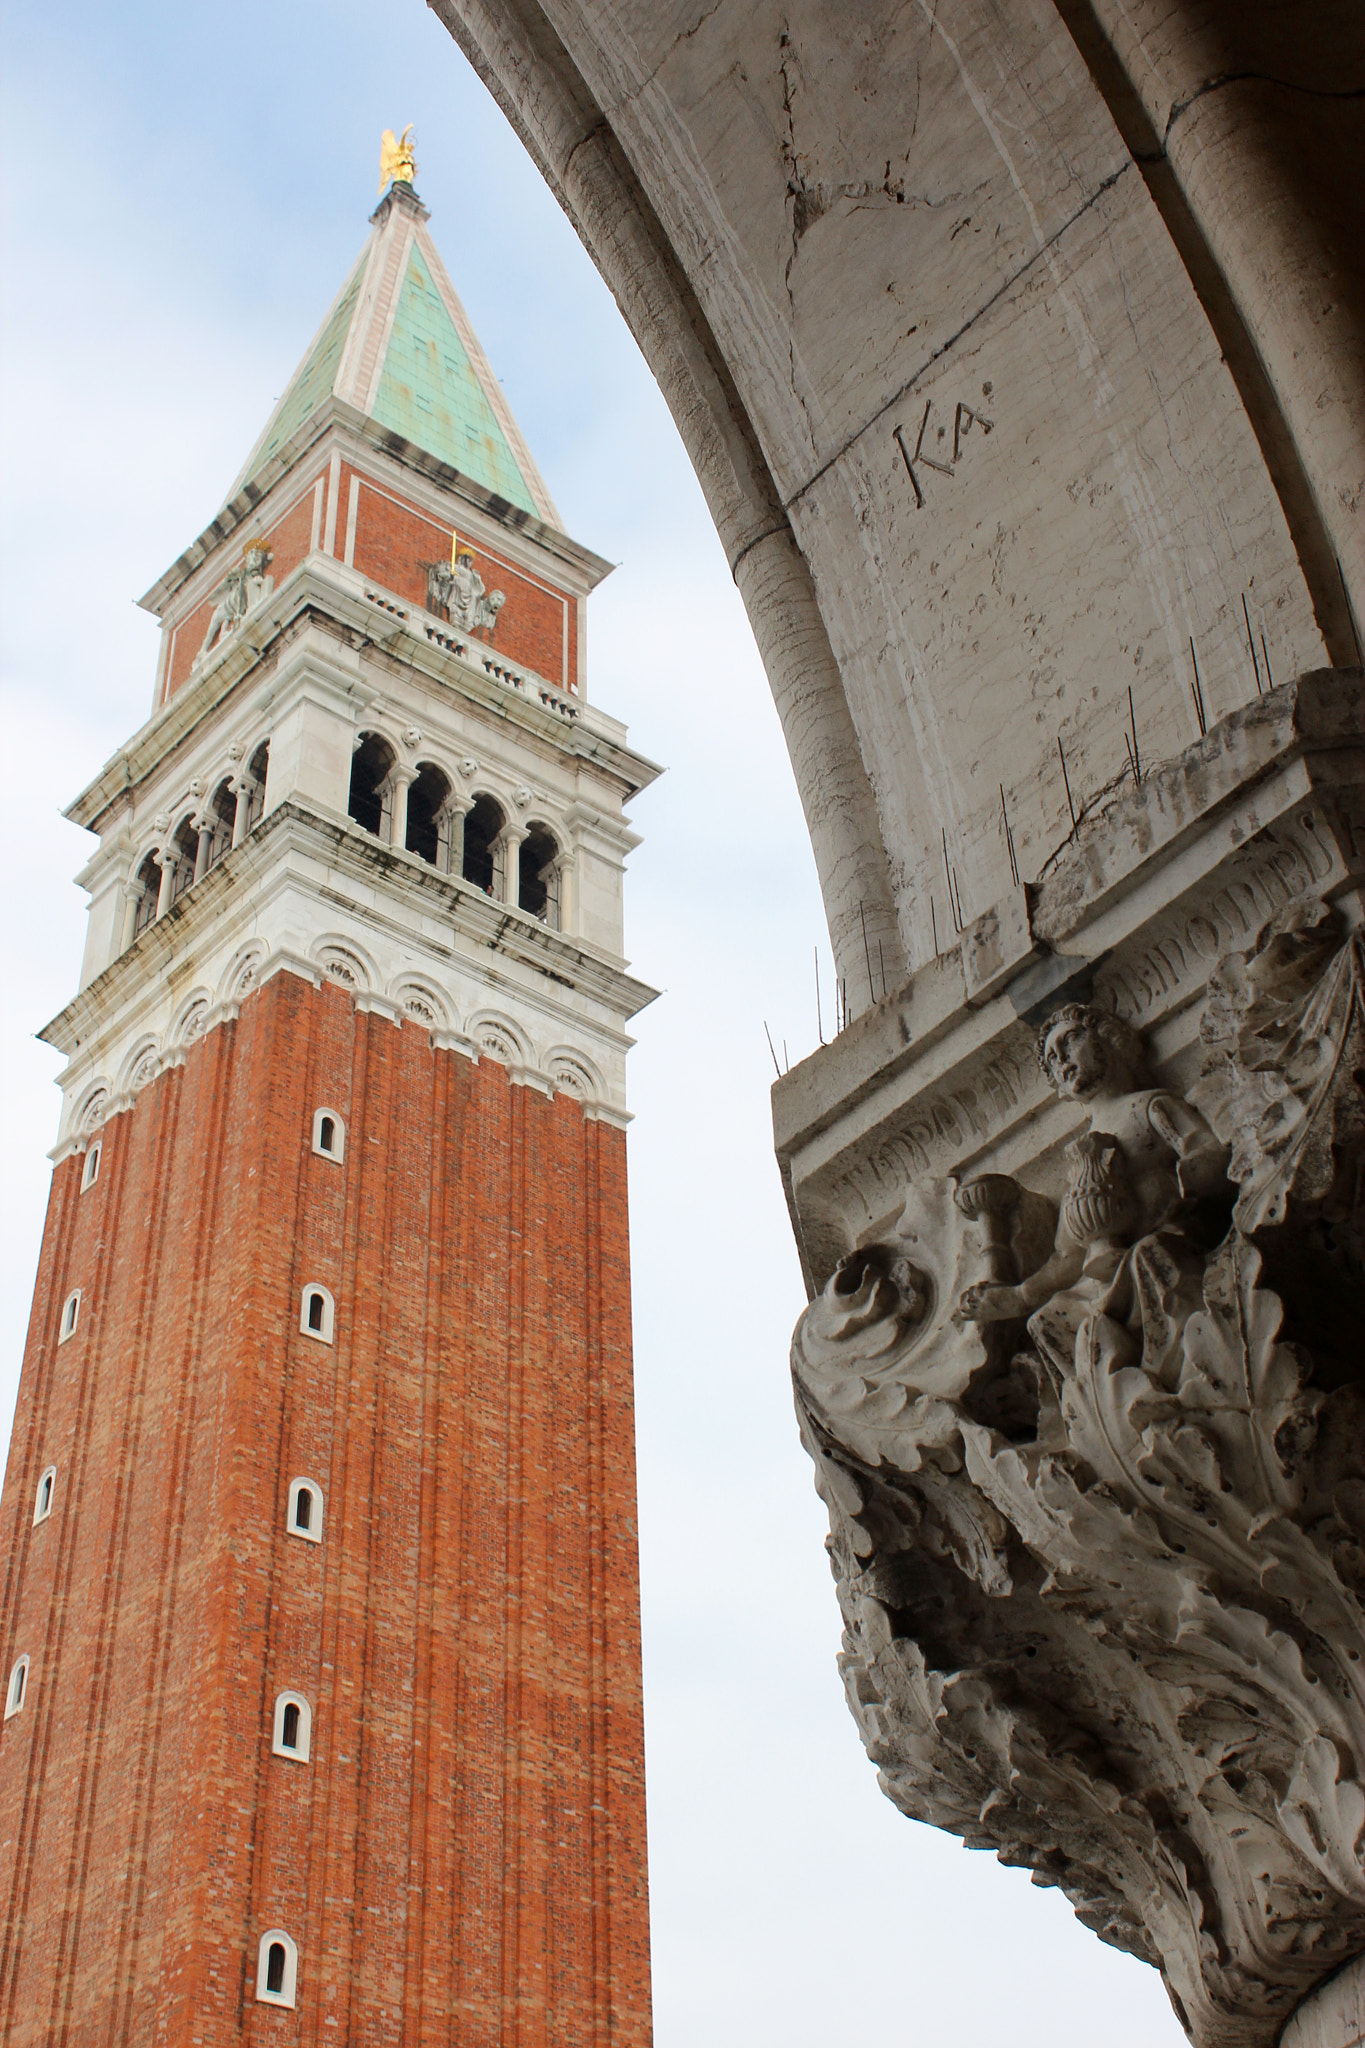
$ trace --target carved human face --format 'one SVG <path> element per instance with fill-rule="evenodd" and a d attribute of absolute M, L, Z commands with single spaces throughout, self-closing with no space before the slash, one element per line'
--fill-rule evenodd
<path fill-rule="evenodd" d="M 1094 1097 L 1104 1085 L 1109 1069 L 1108 1051 L 1098 1032 L 1088 1021 L 1069 1021 L 1058 1025 L 1048 1034 L 1044 1049 L 1044 1066 L 1050 1080 L 1062 1098 L 1086 1101 Z"/>

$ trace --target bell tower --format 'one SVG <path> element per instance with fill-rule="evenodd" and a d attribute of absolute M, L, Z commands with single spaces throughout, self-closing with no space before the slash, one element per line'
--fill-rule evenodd
<path fill-rule="evenodd" d="M 217 516 L 142 601 L 162 622 L 151 717 L 69 809 L 99 840 L 81 879 L 91 905 L 80 991 L 43 1034 L 67 1059 L 53 1181 L 3 1500 L 0 2033 L 11 2043 L 301 2043 L 644 2048 L 650 2029 L 624 1122 L 628 1020 L 652 997 L 621 957 L 625 804 L 659 772 L 588 698 L 585 601 L 609 566 L 568 537 L 435 249 L 405 143 L 386 136 L 387 187 L 363 250 Z"/>

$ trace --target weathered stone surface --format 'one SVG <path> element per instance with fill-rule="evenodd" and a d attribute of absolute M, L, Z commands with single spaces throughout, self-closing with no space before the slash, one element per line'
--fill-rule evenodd
<path fill-rule="evenodd" d="M 1160 1960 L 1200 2042 L 1269 2042 L 1297 1999 L 1365 1942 L 1359 1834 L 1360 1658 L 1352 1404 L 1357 1399 L 1360 909 L 1365 829 L 1365 393 L 1361 248 L 1365 12 L 1343 0 L 674 0 L 432 0 L 521 131 L 610 283 L 674 410 L 753 621 L 792 753 L 853 1022 L 773 1091 L 777 1150 L 814 1303 L 797 1339 L 798 1396 L 834 1521 L 855 1713 L 898 1801 L 1061 1882 L 1105 1935 Z M 1044 1018 L 1093 1001 L 1125 1020 L 1150 1059 L 1151 1119 L 1089 1132 L 1039 1075 L 1033 1040 Z M 1086 1274 L 1042 1219 L 1109 1205 L 1112 1272 Z M 1147 1144 L 1179 1195 L 1170 1217 L 1120 1184 Z M 1186 1217 L 1180 1175 L 1225 1159 L 1230 1185 Z M 1036 1291 L 1010 1323 L 964 1313 L 975 1288 Z M 864 930 L 894 993 L 866 968 Z"/>
<path fill-rule="evenodd" d="M 1082 957 L 1095 1002 L 1043 1000 L 1044 1030 L 1027 1022 L 1036 964 L 1004 990 L 992 1042 L 968 1002 L 881 1092 L 902 1137 L 868 1127 L 876 1092 L 836 1118 L 861 1164 L 832 1181 L 803 1170 L 834 1122 L 787 1157 L 794 1202 L 842 1191 L 847 1247 L 799 1324 L 792 1355 L 799 1415 L 831 1519 L 849 1701 L 887 1792 L 901 1806 L 1062 1886 L 1097 1933 L 1161 1965 L 1181 2019 L 1199 2044 L 1268 2043 L 1313 1984 L 1365 1947 L 1365 1663 L 1365 1377 L 1358 1332 L 1365 1273 L 1365 974 L 1354 825 L 1363 765 L 1352 725 L 1360 678 L 1313 677 L 1222 729 L 1080 836 L 1067 871 L 1037 893 L 1033 923 L 1060 938 L 1116 911 L 1103 854 L 1117 845 L 1128 890 L 1157 889 L 1173 918 L 1164 939 L 1144 910 L 1136 935 L 1169 978 L 1138 974 L 1120 944 Z M 975 1084 L 942 1093 L 945 1043 L 955 1028 Z M 903 1204 L 894 1219 L 859 1229 L 874 1180 Z M 1285 808 L 1299 768 L 1315 777 L 1318 795 Z M 778 1092 L 810 1116 L 812 1074 Z M 1196 901 L 1241 921 L 1239 948 Z M 806 1241 L 825 1257 L 833 1235 L 828 1211 Z M 1203 962 L 1188 938 L 1199 917 L 1208 923 Z"/>
<path fill-rule="evenodd" d="M 1001 786 L 1023 881 L 1039 879 L 1072 829 L 1127 773 L 1131 743 L 1146 766 L 1183 749 L 1206 723 L 1325 659 L 1357 660 L 1344 591 L 1365 600 L 1365 553 L 1347 386 L 1358 392 L 1351 289 L 1336 284 L 1355 198 L 1335 199 L 1321 146 L 1288 175 L 1288 100 L 1346 121 L 1365 63 L 1361 32 L 1339 7 L 1323 7 L 1340 84 L 1297 55 L 1252 146 L 1233 110 L 1260 87 L 1207 72 L 1222 17 L 1271 17 L 1271 7 L 1142 9 L 1110 24 L 1077 3 L 869 0 L 851 11 L 811 0 L 655 6 L 638 0 L 435 0 L 538 156 L 620 299 L 679 419 L 765 649 L 783 644 L 784 579 L 747 580 L 749 551 L 796 537 L 824 633 L 802 633 L 820 713 L 802 716 L 792 753 L 815 836 L 842 970 L 861 1009 L 859 893 L 878 939 L 892 902 L 905 957 L 919 964 L 952 932 L 951 893 L 969 923 L 1009 886 Z M 1228 28 L 1234 47 L 1269 79 L 1285 38 Z M 1219 119 L 1215 170 L 1162 152 Z M 1288 311 L 1265 251 L 1287 251 Z M 1266 149 L 1279 150 L 1282 176 L 1257 185 Z M 1215 213 L 1226 229 L 1214 245 L 1199 225 Z"/>
<path fill-rule="evenodd" d="M 1307 2000 L 1289 2023 L 1281 2037 L 1281 2048 L 1358 2048 L 1365 2039 L 1365 1957 L 1342 1970 Z"/>

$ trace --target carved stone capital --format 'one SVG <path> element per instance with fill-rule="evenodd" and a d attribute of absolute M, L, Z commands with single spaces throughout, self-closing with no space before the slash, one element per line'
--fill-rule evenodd
<path fill-rule="evenodd" d="M 1018 968 L 993 999 L 943 996 L 943 962 L 900 999 L 921 1028 L 816 1117 L 810 1071 L 780 1083 L 778 1121 L 798 1110 L 806 1132 L 783 1159 L 817 1288 L 793 1339 L 793 1373 L 802 1433 L 830 1514 L 849 1704 L 885 1790 L 901 1808 L 1060 1885 L 1095 1932 L 1161 1967 L 1180 2019 L 1200 2048 L 1268 2048 L 1313 1987 L 1365 1949 L 1365 959 L 1360 917 L 1365 765 L 1349 677 L 1338 708 L 1324 679 L 1249 718 L 1239 786 L 1237 720 L 1208 735 L 1223 783 L 1205 819 L 1184 817 L 1154 859 L 1125 932 L 1122 876 L 1102 872 L 1114 843 L 1151 837 L 1121 809 L 1069 872 L 1033 892 L 1029 917 L 1053 936 L 1042 952 L 1015 946 Z M 1257 753 L 1268 722 L 1290 729 L 1306 704 L 1314 739 L 1273 796 Z M 1090 924 L 1109 933 L 1108 951 L 1076 942 Z M 1183 787 L 1173 763 L 1161 804 Z"/>

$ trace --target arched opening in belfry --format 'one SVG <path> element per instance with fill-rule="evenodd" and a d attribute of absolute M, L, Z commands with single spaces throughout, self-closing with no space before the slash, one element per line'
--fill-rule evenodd
<path fill-rule="evenodd" d="M 258 746 L 251 758 L 249 769 L 251 779 L 249 816 L 246 830 L 252 829 L 263 815 L 268 771 L 270 746 L 268 739 Z"/>
<path fill-rule="evenodd" d="M 172 902 L 176 901 L 195 881 L 199 844 L 199 837 L 192 816 L 186 816 L 177 827 L 174 837 L 175 872 L 172 887 Z"/>
<path fill-rule="evenodd" d="M 156 918 L 159 897 L 161 870 L 154 854 L 149 853 L 140 865 L 135 878 L 136 887 L 141 890 L 136 909 L 133 935 L 136 939 Z"/>
<path fill-rule="evenodd" d="M 395 750 L 381 735 L 371 732 L 361 733 L 353 758 L 348 805 L 348 815 L 365 830 L 377 836 L 383 836 L 386 808 L 385 786 L 395 761 Z"/>
<path fill-rule="evenodd" d="M 533 822 L 519 850 L 519 883 L 518 902 L 520 908 L 555 928 L 558 924 L 558 879 L 555 865 L 559 854 L 557 841 L 545 825 Z"/>
<path fill-rule="evenodd" d="M 505 816 L 499 804 L 488 794 L 478 796 L 465 821 L 463 878 L 492 896 L 497 894 L 501 850 L 498 843 L 505 828 Z"/>
<path fill-rule="evenodd" d="M 230 850 L 233 842 L 238 798 L 225 779 L 218 786 L 211 799 L 207 814 L 212 821 L 213 831 L 208 863 L 210 868 Z"/>
<path fill-rule="evenodd" d="M 435 866 L 442 867 L 446 864 L 441 857 L 445 840 L 442 815 L 449 802 L 452 787 L 448 778 L 434 763 L 422 763 L 408 793 L 406 849 Z"/>

